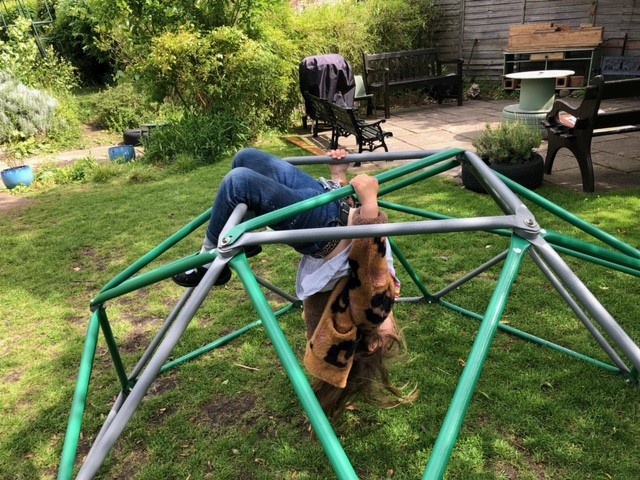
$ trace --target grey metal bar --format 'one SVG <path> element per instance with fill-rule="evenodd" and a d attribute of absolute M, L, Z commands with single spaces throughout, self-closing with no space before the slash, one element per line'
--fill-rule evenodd
<path fill-rule="evenodd" d="M 465 151 L 464 156 L 460 158 L 463 162 L 467 161 L 475 171 L 479 173 L 476 177 L 483 186 L 487 192 L 504 212 L 508 214 L 522 214 L 524 211 L 529 212 L 526 216 L 533 219 L 533 216 L 522 202 L 495 174 L 474 152 L 469 151 Z"/>
<path fill-rule="evenodd" d="M 292 303 L 300 302 L 300 299 L 285 292 L 278 287 L 273 284 L 265 279 L 255 274 L 256 279 L 260 285 L 266 288 L 275 293 L 284 299 Z"/>
<path fill-rule="evenodd" d="M 168 316 L 165 321 L 143 353 L 128 378 L 130 379 L 136 379 L 164 337 L 166 333 L 177 317 L 178 314 L 189 297 L 193 289 L 188 289 L 181 297 Z M 102 427 L 93 442 L 94 444 L 100 441 L 101 437 L 108 428 L 124 401 L 124 397 L 123 392 L 120 392 Z"/>
<path fill-rule="evenodd" d="M 152 383 L 157 377 L 179 340 L 212 288 L 223 269 L 231 258 L 220 255 L 215 260 L 198 285 L 189 294 L 185 305 L 181 308 L 176 320 L 172 323 L 165 336 L 148 362 L 146 367 L 124 401 L 107 428 L 103 431 L 98 441 L 94 442 L 81 469 L 78 474 L 77 479 L 92 479 L 95 475 L 138 407 Z M 240 204 L 234 211 L 225 225 L 226 230 L 232 226 L 231 222 L 238 222 L 246 212 L 246 205 Z"/>
<path fill-rule="evenodd" d="M 234 247 L 260 244 L 293 243 L 335 239 L 342 239 L 365 238 L 373 236 L 387 236 L 425 234 L 432 233 L 446 233 L 505 228 L 519 228 L 518 218 L 513 216 L 497 216 L 493 217 L 485 217 L 437 220 L 353 226 L 319 228 L 296 230 L 255 232 L 247 232 L 233 244 Z M 219 248 L 220 253 L 224 252 L 225 248 Z"/>
<path fill-rule="evenodd" d="M 528 251 L 534 262 L 548 279 L 574 313 L 595 339 L 600 346 L 607 354 L 617 367 L 624 372 L 629 372 L 629 369 L 617 353 L 611 346 L 600 332 L 585 314 L 578 304 L 571 296 L 551 270 L 536 251 L 535 246 Z"/>
<path fill-rule="evenodd" d="M 508 253 L 507 249 L 496 256 L 462 277 L 439 291 L 433 294 L 433 297 L 438 298 L 438 299 L 445 295 L 451 291 L 477 276 L 481 273 L 487 270 L 499 262 L 505 259 Z"/>
<path fill-rule="evenodd" d="M 355 153 L 351 153 L 342 160 L 333 160 L 331 156 L 327 155 L 319 156 L 309 156 L 289 157 L 282 159 L 294 165 L 312 165 L 336 163 L 374 162 L 379 161 L 385 161 L 387 162 L 401 160 L 421 159 L 447 150 L 445 149 L 433 149 L 431 150 L 422 150 L 416 151 L 375 153 L 371 152 Z"/>
<path fill-rule="evenodd" d="M 625 354 L 636 369 L 640 369 L 640 349 L 619 325 L 612 316 L 602 305 L 576 275 L 566 264 L 555 250 L 542 238 L 536 238 L 532 242 L 539 254 L 565 284 L 568 289 L 582 304 L 613 341 Z"/>
<path fill-rule="evenodd" d="M 154 338 L 150 343 L 129 376 L 130 379 L 135 379 L 140 373 L 168 330 L 177 317 L 180 311 L 188 299 L 192 292 L 192 289 L 188 289 L 181 297 L 175 307 L 174 307 Z"/>
<path fill-rule="evenodd" d="M 150 360 L 116 415 L 108 429 L 104 432 L 99 442 L 94 443 L 77 477 L 78 480 L 92 479 L 95 475 L 113 446 L 118 439 L 148 390 L 178 342 L 212 287 L 228 260 L 218 256 L 199 284 L 195 289 L 174 323 Z"/>

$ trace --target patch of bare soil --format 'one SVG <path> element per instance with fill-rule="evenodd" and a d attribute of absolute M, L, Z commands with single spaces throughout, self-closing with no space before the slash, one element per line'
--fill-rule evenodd
<path fill-rule="evenodd" d="M 202 406 L 202 414 L 200 418 L 201 422 L 212 427 L 228 427 L 242 423 L 244 416 L 244 422 L 249 420 L 245 417 L 251 413 L 258 398 L 251 394 L 246 394 L 241 396 L 232 398 L 223 396 L 218 396 Z"/>
<path fill-rule="evenodd" d="M 32 200 L 11 195 L 6 193 L 0 192 L 0 214 L 5 214 L 2 212 L 10 212 L 10 211 L 14 214 L 18 213 L 21 210 L 32 203 Z"/>
<path fill-rule="evenodd" d="M 100 129 L 92 125 L 82 125 L 82 134 L 81 143 L 85 149 L 99 146 L 116 145 L 123 142 L 123 135 Z"/>

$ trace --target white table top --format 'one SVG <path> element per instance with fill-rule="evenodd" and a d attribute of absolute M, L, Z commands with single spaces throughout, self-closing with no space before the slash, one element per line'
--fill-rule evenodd
<path fill-rule="evenodd" d="M 529 71 L 512 73 L 504 75 L 508 78 L 517 79 L 555 78 L 569 76 L 574 74 L 575 72 L 571 70 L 542 70 L 538 71 Z"/>

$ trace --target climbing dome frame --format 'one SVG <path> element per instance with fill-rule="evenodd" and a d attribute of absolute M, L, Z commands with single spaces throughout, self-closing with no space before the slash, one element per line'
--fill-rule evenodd
<path fill-rule="evenodd" d="M 475 153 L 458 149 L 350 155 L 344 162 L 415 160 L 377 175 L 380 184 L 379 201 L 381 208 L 415 215 L 423 220 L 411 222 L 288 231 L 261 230 L 267 226 L 354 193 L 350 185 L 298 203 L 286 208 L 245 221 L 246 205 L 239 205 L 227 223 L 216 250 L 183 258 L 144 273 L 137 274 L 158 257 L 208 221 L 211 210 L 205 212 L 138 260 L 110 281 L 92 301 L 90 318 L 59 470 L 58 479 L 72 479 L 97 341 L 101 329 L 122 388 L 77 475 L 77 479 L 90 479 L 97 473 L 155 379 L 169 370 L 225 344 L 260 326 L 264 328 L 300 402 L 339 480 L 358 479 L 355 471 L 319 404 L 301 367 L 277 321 L 277 317 L 301 305 L 300 301 L 264 279 L 254 275 L 241 247 L 340 238 L 388 236 L 396 258 L 421 293 L 420 297 L 402 298 L 398 301 L 423 302 L 439 305 L 480 321 L 480 325 L 422 477 L 426 480 L 437 480 L 443 477 L 497 329 L 589 362 L 611 372 L 620 374 L 628 384 L 639 386 L 640 349 L 561 257 L 560 253 L 636 277 L 640 276 L 640 251 L 488 168 Z M 501 323 L 503 312 L 523 260 L 528 255 L 610 359 L 611 365 Z M 187 290 L 175 306 L 131 372 L 126 372 L 105 310 L 108 301 L 209 262 L 214 262 L 198 286 Z M 399 249 L 393 236 L 485 231 L 510 238 L 510 245 L 505 251 L 467 273 L 440 291 L 431 294 Z M 457 167 L 464 162 L 468 163 L 504 215 L 468 218 L 455 218 L 384 201 L 385 195 Z M 166 362 L 227 262 L 236 271 L 260 319 L 180 358 Z M 478 314 L 443 299 L 445 295 L 501 262 L 502 267 L 484 315 Z M 588 234 L 598 245 L 543 229 L 517 194 Z M 262 288 L 277 294 L 290 304 L 276 312 L 269 306 Z M 331 157 L 293 157 L 286 160 L 298 165 L 330 163 Z"/>

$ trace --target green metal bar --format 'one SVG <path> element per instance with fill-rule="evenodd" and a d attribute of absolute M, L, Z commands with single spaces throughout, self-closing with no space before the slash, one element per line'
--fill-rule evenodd
<path fill-rule="evenodd" d="M 242 223 L 231 229 L 223 239 L 224 245 L 231 245 L 245 233 L 274 224 L 344 197 L 354 194 L 353 186 L 349 185 L 297 203 L 270 213 L 264 214 Z M 375 176 L 380 184 L 399 178 L 457 155 L 463 153 L 463 149 L 450 149 L 410 163 L 382 173 Z"/>
<path fill-rule="evenodd" d="M 381 208 L 389 209 L 426 218 L 437 220 L 442 220 L 455 219 L 460 218 L 431 212 L 427 212 L 419 209 L 381 200 L 378 203 Z M 505 229 L 490 229 L 485 231 L 507 237 L 511 237 L 513 231 Z"/>
<path fill-rule="evenodd" d="M 84 413 L 91 375 L 97 344 L 100 324 L 97 312 L 94 312 L 89 322 L 87 333 L 85 340 L 72 406 L 65 436 L 60 465 L 58 473 L 58 480 L 67 480 L 71 479 L 81 431 L 82 419 Z"/>
<path fill-rule="evenodd" d="M 603 249 L 601 247 L 576 239 L 568 237 L 555 231 L 548 230 L 543 234 L 543 238 L 553 246 L 562 247 L 565 252 L 569 249 L 586 255 L 580 257 L 585 259 L 594 258 L 591 263 L 600 263 L 597 260 L 603 261 L 602 265 L 606 264 L 607 266 L 616 265 L 627 267 L 637 272 L 640 271 L 640 259 L 635 258 L 625 254 Z"/>
<path fill-rule="evenodd" d="M 553 245 L 551 246 L 558 252 L 566 254 L 598 265 L 604 267 L 637 277 L 640 277 L 640 270 L 624 267 L 617 263 L 610 262 L 597 258 L 585 254 L 577 253 L 573 250 L 571 250 Z"/>
<path fill-rule="evenodd" d="M 97 311 L 101 327 L 116 370 L 117 375 L 120 381 L 123 393 L 128 394 L 131 386 L 125 370 L 123 362 L 118 350 L 117 343 L 114 336 L 104 308 L 99 308 Z"/>
<path fill-rule="evenodd" d="M 233 257 L 230 262 L 235 269 L 262 321 L 266 331 L 299 399 L 330 462 L 336 474 L 340 480 L 359 480 L 349 460 L 344 451 L 305 376 L 260 287 L 252 272 L 246 259 L 241 257 Z"/>
<path fill-rule="evenodd" d="M 426 300 L 430 302 L 436 300 L 429 292 L 424 284 L 415 271 L 409 263 L 406 258 L 402 253 L 393 238 L 388 237 L 389 242 L 391 246 L 393 253 L 400 262 L 403 267 L 413 282 L 420 291 Z"/>
<path fill-rule="evenodd" d="M 513 335 L 522 339 L 560 352 L 573 357 L 590 363 L 613 373 L 622 373 L 622 371 L 617 367 L 577 352 L 539 337 L 505 324 L 499 323 L 498 328 L 506 333 Z M 482 316 L 476 313 L 459 306 L 440 299 L 439 304 L 444 307 L 462 314 L 469 317 L 482 321 Z"/>
<path fill-rule="evenodd" d="M 262 320 L 258 320 L 247 325 L 204 346 L 165 364 L 160 370 L 159 374 L 162 374 L 178 366 L 183 364 L 224 345 L 262 324 Z"/>
<path fill-rule="evenodd" d="M 258 320 L 247 325 L 204 346 L 166 364 L 161 368 L 160 373 L 161 374 L 186 362 L 194 359 L 213 350 L 222 346 L 239 337 L 258 326 L 262 325 L 262 321 Z M 277 317 L 278 317 L 291 311 L 296 305 L 291 304 L 273 313 Z"/>
<path fill-rule="evenodd" d="M 127 279 L 121 283 L 115 283 L 110 289 L 103 288 L 101 292 L 91 302 L 92 307 L 100 305 L 109 300 L 168 278 L 174 275 L 205 264 L 213 261 L 217 256 L 217 250 L 210 252 L 204 252 L 181 259 L 135 277 Z"/>
<path fill-rule="evenodd" d="M 458 161 L 451 161 L 430 169 L 426 171 L 405 179 L 399 181 L 384 188 L 381 188 L 378 194 L 378 198 L 418 182 L 432 177 L 456 167 L 460 165 Z"/>
<path fill-rule="evenodd" d="M 512 190 L 553 214 L 608 245 L 632 257 L 640 259 L 640 250 L 629 245 L 608 233 L 583 220 L 566 210 L 553 203 L 541 196 L 496 172 L 496 173 Z"/>
<path fill-rule="evenodd" d="M 595 245 L 576 239 L 568 237 L 560 233 L 549 230 L 541 234 L 550 245 L 556 250 L 586 261 L 606 267 L 635 276 L 640 276 L 640 260 L 625 254 L 607 250 Z M 431 212 L 422 211 L 422 210 L 381 200 L 378 205 L 383 208 L 423 217 L 439 220 L 457 218 L 449 216 Z M 511 231 L 504 229 L 494 229 L 485 231 L 506 237 L 511 236 Z"/>
<path fill-rule="evenodd" d="M 438 480 L 443 477 L 470 402 L 488 354 L 490 346 L 494 337 L 511 290 L 524 256 L 530 245 L 526 240 L 513 236 L 510 250 L 506 260 L 473 345 L 447 413 L 445 419 L 435 443 L 423 476 L 423 480 Z"/>
<path fill-rule="evenodd" d="M 106 291 L 118 285 L 136 273 L 174 245 L 208 221 L 211 210 L 210 208 L 177 232 L 172 235 L 156 247 L 141 257 L 106 284 L 101 291 Z"/>

